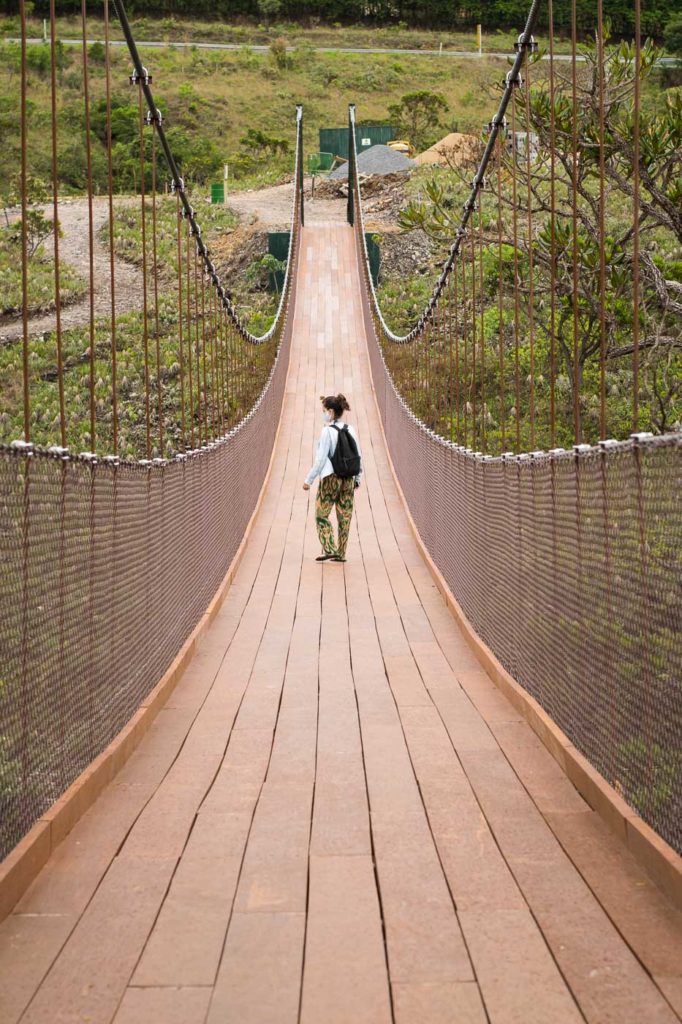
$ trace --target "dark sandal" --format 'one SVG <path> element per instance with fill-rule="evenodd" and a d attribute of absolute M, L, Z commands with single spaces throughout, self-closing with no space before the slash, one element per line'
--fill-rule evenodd
<path fill-rule="evenodd" d="M 331 554 L 324 554 L 324 555 L 316 557 L 316 562 L 322 562 L 328 560 L 336 560 L 338 556 Z"/>

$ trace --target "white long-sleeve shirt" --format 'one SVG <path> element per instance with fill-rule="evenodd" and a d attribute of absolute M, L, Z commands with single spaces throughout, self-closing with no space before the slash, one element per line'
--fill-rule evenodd
<path fill-rule="evenodd" d="M 334 473 L 331 461 L 331 456 L 335 451 L 338 440 L 338 431 L 331 425 L 324 425 L 318 444 L 315 461 L 305 480 L 308 485 L 312 484 L 317 477 L 323 478 Z M 347 425 L 349 432 L 356 442 L 361 459 L 360 471 L 355 478 L 359 483 L 363 475 L 362 455 L 356 432 L 352 425 Z M 341 428 L 346 425 L 341 417 L 334 422 Z"/>

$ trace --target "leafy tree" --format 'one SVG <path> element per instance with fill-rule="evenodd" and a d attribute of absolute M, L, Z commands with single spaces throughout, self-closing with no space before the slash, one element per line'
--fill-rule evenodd
<path fill-rule="evenodd" d="M 113 97 L 111 105 L 111 135 L 113 143 L 123 143 L 128 144 L 137 142 L 139 135 L 139 112 L 137 107 L 127 101 Z M 91 129 L 105 145 L 107 140 L 106 99 L 100 99 L 91 105 L 90 118 Z"/>
<path fill-rule="evenodd" d="M 441 116 L 448 111 L 448 104 L 443 95 L 426 90 L 404 94 L 399 103 L 390 105 L 388 109 L 389 117 L 399 137 L 404 136 L 418 149 L 425 149 L 435 141 L 440 123 Z"/>
<path fill-rule="evenodd" d="M 199 183 L 204 183 L 219 171 L 223 163 L 222 155 L 213 141 L 207 137 L 188 132 L 178 126 L 172 126 L 166 133 L 168 141 L 182 174 L 186 179 Z"/>
<path fill-rule="evenodd" d="M 250 19 L 257 22 L 278 18 L 309 25 L 313 19 L 328 23 L 386 25 L 470 30 L 478 22 L 486 30 L 508 29 L 520 31 L 526 21 L 530 0 L 469 0 L 465 3 L 454 4 L 439 0 L 377 0 L 369 4 L 353 0 L 225 0 L 175 0 L 171 7 L 166 0 L 130 0 L 129 13 L 165 17 L 171 9 L 174 17 L 211 18 L 227 21 Z M 666 23 L 679 6 L 676 0 L 649 0 L 641 7 L 642 32 L 660 39 Z M 604 12 L 618 38 L 632 35 L 634 28 L 634 3 L 630 0 L 604 0 Z M 578 29 L 583 37 L 595 28 L 595 0 L 576 0 Z M 570 31 L 572 0 L 554 0 L 554 22 L 558 33 Z M 65 15 L 79 13 L 80 0 L 62 0 L 59 12 Z M 49 0 L 36 0 L 33 13 L 39 17 L 49 16 Z M 16 15 L 16 0 L 0 0 L 0 11 Z M 547 4 L 541 4 L 538 30 L 547 31 Z"/>
<path fill-rule="evenodd" d="M 278 154 L 285 155 L 290 151 L 290 145 L 287 139 L 281 138 L 269 135 L 257 129 L 250 128 L 240 140 L 240 145 L 246 149 L 254 152 L 271 154 L 273 156 Z"/>
<path fill-rule="evenodd" d="M 287 261 L 278 259 L 273 255 L 269 253 L 258 260 L 254 260 L 247 269 L 245 276 L 247 281 L 258 288 L 263 289 L 272 286 L 275 291 L 279 293 L 278 272 L 282 272 L 286 269 Z"/>
<path fill-rule="evenodd" d="M 537 137 L 538 153 L 529 166 L 524 154 L 498 153 L 501 162 L 503 261 L 503 290 L 510 300 L 517 285 L 525 309 L 530 296 L 530 257 L 534 267 L 534 319 L 538 330 L 536 352 L 545 353 L 550 332 L 550 290 L 555 289 L 555 334 L 560 360 L 558 380 L 566 398 L 563 409 L 570 425 L 573 389 L 577 383 L 581 400 L 580 418 L 592 439 L 596 422 L 592 398 L 598 396 L 601 341 L 600 250 L 600 155 L 604 165 L 605 267 L 605 357 L 613 393 L 630 394 L 633 345 L 633 276 L 640 280 L 639 349 L 641 362 L 640 397 L 649 403 L 649 423 L 663 433 L 682 419 L 682 275 L 674 254 L 682 241 L 682 94 L 672 89 L 660 107 L 640 112 L 639 262 L 635 268 L 633 254 L 634 75 L 634 44 L 621 43 L 607 49 L 604 66 L 604 148 L 600 154 L 599 63 L 595 46 L 584 48 L 586 62 L 578 83 L 579 146 L 575 170 L 579 206 L 575 239 L 571 198 L 574 172 L 572 146 L 573 108 L 569 73 L 558 74 L 554 98 L 556 210 L 553 243 L 550 222 L 550 95 L 541 65 L 536 62 L 528 110 L 523 89 L 518 92 L 519 128 L 529 128 Z M 471 172 L 457 169 L 432 182 L 423 201 L 411 203 L 400 218 L 404 228 L 421 227 L 444 244 L 451 242 L 460 219 L 461 203 L 470 188 Z M 491 308 L 497 291 L 497 214 L 490 215 L 491 203 L 484 199 L 484 242 L 492 268 L 484 283 Z M 652 75 L 659 52 L 649 41 L 642 47 L 642 78 Z M 500 335 L 505 345 L 514 346 L 515 324 L 504 321 Z M 536 228 L 530 244 L 527 237 L 528 188 Z M 613 432 L 627 433 L 627 400 L 622 401 L 622 421 Z M 513 160 L 517 184 L 515 204 L 511 187 Z M 527 323 L 521 322 L 522 346 L 526 344 Z M 498 174 L 494 164 L 488 172 L 494 183 Z M 577 326 L 577 362 L 574 353 L 574 330 Z M 579 257 L 574 267 L 574 243 Z M 577 294 L 573 288 L 574 272 L 577 279 Z M 521 227 L 514 233 L 514 218 Z"/>
<path fill-rule="evenodd" d="M 27 236 L 27 251 L 29 260 L 34 258 L 39 253 L 44 242 L 52 235 L 54 225 L 53 220 L 47 218 L 41 209 L 34 207 L 29 207 L 26 214 Z M 21 246 L 23 220 L 13 222 L 9 239 L 17 246 Z M 58 237 L 62 235 L 61 229 L 58 229 Z"/>
<path fill-rule="evenodd" d="M 681 58 L 682 58 L 682 12 L 672 16 L 666 25 L 663 36 L 665 46 L 670 53 Z"/>
<path fill-rule="evenodd" d="M 257 8 L 259 13 L 268 20 L 275 19 L 281 12 L 282 8 L 282 4 L 281 0 L 257 0 Z"/>

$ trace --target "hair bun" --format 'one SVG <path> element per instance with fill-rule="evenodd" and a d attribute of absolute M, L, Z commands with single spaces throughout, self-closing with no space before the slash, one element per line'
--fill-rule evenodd
<path fill-rule="evenodd" d="M 343 394 L 339 393 L 337 396 L 338 401 L 340 402 L 344 410 L 349 410 L 350 412 L 350 407 L 346 398 Z"/>

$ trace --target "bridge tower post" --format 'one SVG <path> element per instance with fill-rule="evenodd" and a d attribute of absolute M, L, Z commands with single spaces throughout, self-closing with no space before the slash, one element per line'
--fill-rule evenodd
<path fill-rule="evenodd" d="M 303 108 L 302 104 L 298 104 L 296 109 L 297 113 L 297 150 L 299 155 L 298 164 L 298 179 L 296 185 L 299 191 L 300 224 L 303 226 L 305 222 L 304 215 L 304 181 L 303 138 Z"/>
<path fill-rule="evenodd" d="M 354 189 L 356 168 L 355 165 L 355 104 L 349 104 L 348 141 L 348 189 L 347 212 L 347 220 L 350 226 L 354 226 Z"/>

